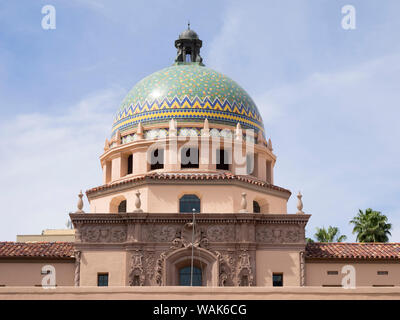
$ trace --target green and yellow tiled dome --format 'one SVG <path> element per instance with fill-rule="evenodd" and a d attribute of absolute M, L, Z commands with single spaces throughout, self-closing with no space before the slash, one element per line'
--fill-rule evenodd
<path fill-rule="evenodd" d="M 235 82 L 224 75 L 195 62 L 186 63 L 175 63 L 175 64 L 152 74 L 137 83 L 127 95 L 123 101 L 113 124 L 113 135 L 118 129 L 122 133 L 127 130 L 136 127 L 139 122 L 144 126 L 156 123 L 167 122 L 173 118 L 180 122 L 202 122 L 207 118 L 210 123 L 216 123 L 234 126 L 239 122 L 243 128 L 253 129 L 257 132 L 261 131 L 264 136 L 264 129 L 262 119 L 254 102 L 244 89 Z"/>

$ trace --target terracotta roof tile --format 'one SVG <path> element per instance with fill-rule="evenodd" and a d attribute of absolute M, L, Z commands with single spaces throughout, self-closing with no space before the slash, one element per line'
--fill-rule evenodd
<path fill-rule="evenodd" d="M 128 179 L 114 183 L 104 185 L 87 190 L 86 193 L 88 195 L 103 190 L 107 190 L 126 184 L 134 183 L 148 179 L 155 180 L 233 180 L 242 181 L 251 184 L 260 186 L 279 191 L 285 192 L 291 194 L 289 190 L 276 186 L 264 181 L 251 177 L 252 176 L 236 175 L 228 172 L 208 173 L 189 173 L 179 172 L 175 173 L 159 172 L 161 173 L 156 172 L 138 176 Z"/>
<path fill-rule="evenodd" d="M 306 258 L 311 259 L 391 259 L 400 260 L 400 243 L 308 243 L 306 247 Z"/>
<path fill-rule="evenodd" d="M 400 260 L 400 243 L 308 243 L 306 247 L 306 259 L 358 259 L 363 260 L 371 259 Z M 0 258 L 53 258 L 74 258 L 74 244 L 70 242 L 45 242 L 29 243 L 7 242 L 0 242 Z"/>
<path fill-rule="evenodd" d="M 28 257 L 33 258 L 33 257 L 54 258 L 74 258 L 74 244 L 70 242 L 41 242 L 31 243 L 9 242 L 0 242 L 0 258 Z"/>

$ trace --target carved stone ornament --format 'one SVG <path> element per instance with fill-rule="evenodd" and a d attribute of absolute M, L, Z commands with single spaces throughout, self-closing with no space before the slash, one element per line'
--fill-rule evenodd
<path fill-rule="evenodd" d="M 109 227 L 103 226 L 105 227 L 95 226 L 90 226 L 82 228 L 81 237 L 83 242 L 111 242 L 116 243 L 125 242 L 127 234 L 126 233 L 125 227 L 121 226 Z"/>
<path fill-rule="evenodd" d="M 171 242 L 175 237 L 177 232 L 177 228 L 176 226 L 166 225 L 152 225 L 154 226 L 149 226 L 147 234 L 147 241 L 152 242 Z"/>
<path fill-rule="evenodd" d="M 134 194 L 136 195 L 135 200 L 135 208 L 134 213 L 141 213 L 144 211 L 141 208 L 141 201 L 140 196 L 141 194 L 139 190 L 136 190 L 138 191 Z"/>
<path fill-rule="evenodd" d="M 75 251 L 74 256 L 75 254 L 75 269 L 74 280 L 74 284 L 76 287 L 80 285 L 80 268 L 81 256 L 81 252 L 79 251 Z"/>
<path fill-rule="evenodd" d="M 210 226 L 207 230 L 207 238 L 212 242 L 227 242 L 234 241 L 234 226 L 232 225 L 213 225 L 215 226 Z"/>
<path fill-rule="evenodd" d="M 266 243 L 297 243 L 301 242 L 302 235 L 301 232 L 297 226 L 290 227 L 284 226 L 272 226 L 268 225 L 264 226 L 256 226 L 256 241 Z"/>
<path fill-rule="evenodd" d="M 250 261 L 250 256 L 247 250 L 243 250 L 241 254 L 239 256 L 239 262 L 237 270 L 236 285 L 239 286 L 253 286 L 254 284 L 254 278 Z"/>
<path fill-rule="evenodd" d="M 132 286 L 143 286 L 145 283 L 145 277 L 146 279 L 145 273 L 142 262 L 143 254 L 138 250 L 132 253 L 131 265 L 129 275 L 129 285 Z"/>
<path fill-rule="evenodd" d="M 194 234 L 193 233 L 193 223 L 186 223 L 182 229 L 181 234 L 182 243 L 184 247 L 186 247 L 191 246 L 193 241 L 193 246 L 198 247 L 202 238 L 202 233 L 200 229 L 195 227 Z"/>
<path fill-rule="evenodd" d="M 305 286 L 305 251 L 301 251 L 300 254 L 300 286 Z"/>
<path fill-rule="evenodd" d="M 86 213 L 83 210 L 83 204 L 84 206 L 83 199 L 83 194 L 81 190 L 80 193 L 78 195 L 79 199 L 77 204 L 77 208 L 78 210 L 74 213 Z"/>

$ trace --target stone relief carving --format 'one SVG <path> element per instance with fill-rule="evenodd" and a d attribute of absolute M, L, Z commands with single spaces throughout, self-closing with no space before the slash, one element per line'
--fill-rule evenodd
<path fill-rule="evenodd" d="M 234 226 L 232 225 L 225 225 L 223 226 L 217 225 L 213 226 L 210 226 L 207 230 L 207 238 L 212 242 L 225 242 L 234 241 Z"/>
<path fill-rule="evenodd" d="M 300 286 L 305 286 L 305 251 L 301 251 L 300 254 Z"/>
<path fill-rule="evenodd" d="M 145 271 L 144 271 L 142 262 L 143 254 L 138 250 L 136 250 L 136 251 L 132 253 L 131 264 L 129 276 L 129 285 L 132 286 L 143 286 L 145 283 Z"/>
<path fill-rule="evenodd" d="M 301 242 L 302 238 L 302 234 L 298 227 L 273 226 L 257 226 L 256 231 L 256 242 L 279 243 L 294 243 Z"/>
<path fill-rule="evenodd" d="M 144 259 L 145 264 L 145 268 L 146 276 L 149 282 L 150 282 L 154 279 L 155 273 L 155 253 L 152 251 L 148 252 L 146 252 Z"/>
<path fill-rule="evenodd" d="M 81 252 L 79 251 L 75 251 L 75 269 L 74 280 L 74 284 L 75 286 L 79 286 L 80 284 L 80 270 Z"/>
<path fill-rule="evenodd" d="M 175 226 L 161 225 L 155 225 L 153 226 L 149 226 L 147 229 L 147 241 L 154 242 L 170 242 L 174 239 L 176 235 L 177 229 Z"/>
<path fill-rule="evenodd" d="M 163 284 L 162 278 L 164 266 L 164 262 L 166 257 L 166 253 L 162 252 L 156 262 L 155 273 L 155 283 L 160 286 Z"/>
<path fill-rule="evenodd" d="M 233 274 L 234 276 L 235 268 L 235 261 L 234 256 L 231 255 L 227 253 L 221 253 L 217 251 L 216 254 L 218 259 L 219 269 L 219 276 L 218 285 L 221 286 L 233 286 L 234 284 L 234 280 L 232 276 Z"/>
<path fill-rule="evenodd" d="M 109 227 L 89 226 L 82 229 L 82 233 L 81 237 L 84 242 L 122 242 L 126 241 L 126 236 L 127 236 L 126 232 L 125 227 L 121 226 Z"/>
<path fill-rule="evenodd" d="M 236 283 L 237 286 L 253 286 L 254 284 L 254 278 L 250 261 L 250 256 L 247 250 L 242 250 L 241 254 L 239 256 L 239 261 L 237 270 Z"/>

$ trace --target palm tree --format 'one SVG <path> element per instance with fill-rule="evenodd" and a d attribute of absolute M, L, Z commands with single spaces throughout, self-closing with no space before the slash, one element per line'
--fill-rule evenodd
<path fill-rule="evenodd" d="M 367 208 L 364 213 L 360 208 L 358 215 L 353 218 L 350 223 L 354 224 L 353 233 L 357 233 L 357 241 L 362 242 L 388 242 L 388 235 L 391 235 L 390 230 L 393 226 L 389 223 L 387 223 L 387 217 L 380 212 L 379 211 L 375 211 L 370 208 Z"/>
<path fill-rule="evenodd" d="M 327 230 L 324 227 L 320 228 L 316 228 L 317 231 L 314 236 L 317 241 L 320 242 L 342 242 L 346 240 L 348 238 L 344 235 L 340 235 L 339 229 L 340 228 L 336 227 L 329 226 Z"/>

